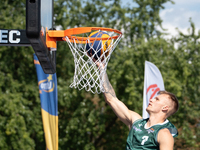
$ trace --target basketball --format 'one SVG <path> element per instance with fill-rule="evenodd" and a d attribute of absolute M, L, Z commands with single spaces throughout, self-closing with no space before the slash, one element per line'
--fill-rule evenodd
<path fill-rule="evenodd" d="M 88 54 L 94 56 L 95 59 L 101 58 L 100 57 L 105 51 L 105 56 L 108 56 L 109 52 L 109 50 L 108 49 L 111 43 L 111 38 L 109 41 L 109 37 L 110 37 L 108 33 L 103 31 L 94 31 L 96 32 L 92 32 L 89 36 L 89 38 L 107 38 L 103 40 L 101 40 L 89 41 L 91 42 L 86 44 L 86 49 Z"/>

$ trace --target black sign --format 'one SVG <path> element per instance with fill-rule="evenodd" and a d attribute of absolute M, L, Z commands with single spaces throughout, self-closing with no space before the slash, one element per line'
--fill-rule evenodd
<path fill-rule="evenodd" d="M 30 42 L 26 35 L 26 30 L 22 30 L 12 29 L 9 30 L 5 29 L 0 29 L 0 46 L 31 46 L 30 43 Z"/>

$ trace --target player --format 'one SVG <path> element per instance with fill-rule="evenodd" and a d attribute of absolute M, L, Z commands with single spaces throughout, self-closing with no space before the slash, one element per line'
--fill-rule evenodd
<path fill-rule="evenodd" d="M 110 106 L 114 112 L 122 122 L 128 126 L 129 130 L 129 134 L 127 139 L 126 150 L 142 150 L 140 149 L 149 150 L 173 150 L 174 142 L 173 136 L 175 138 L 178 134 L 176 127 L 166 119 L 177 111 L 179 106 L 178 100 L 175 95 L 166 91 L 160 91 L 158 97 L 157 95 L 154 99 L 150 99 L 149 105 L 146 109 L 150 116 L 148 119 L 144 119 L 137 113 L 127 108 L 124 103 L 119 100 L 118 99 L 112 86 L 110 83 L 106 73 L 103 77 L 103 86 L 105 90 L 104 94 L 105 100 Z M 105 66 L 97 61 L 96 64 L 100 68 Z"/>

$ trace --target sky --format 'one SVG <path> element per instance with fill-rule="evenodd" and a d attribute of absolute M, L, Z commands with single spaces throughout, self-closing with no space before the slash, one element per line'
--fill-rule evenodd
<path fill-rule="evenodd" d="M 200 12 L 200 0 L 174 0 L 175 4 L 172 4 L 169 2 L 164 5 L 165 7 L 165 9 L 160 12 L 160 17 L 162 18 L 163 22 L 163 27 L 169 30 L 167 31 L 173 36 L 177 35 L 177 33 L 176 28 L 177 28 L 181 31 L 186 34 L 188 34 L 188 28 L 190 28 L 190 24 L 189 19 L 191 18 L 195 25 L 196 29 L 196 34 L 200 28 L 200 18 L 199 20 Z"/>
<path fill-rule="evenodd" d="M 188 34 L 188 29 L 190 26 L 190 24 L 189 19 L 191 18 L 194 23 L 197 30 L 196 29 L 196 34 L 200 28 L 200 0 L 172 0 L 176 3 L 174 4 L 173 4 L 170 2 L 164 4 L 165 9 L 160 12 L 160 16 L 163 21 L 163 23 L 162 24 L 164 29 L 167 29 L 167 32 L 171 34 L 165 38 L 177 35 L 179 33 L 176 31 L 176 27 L 177 28 L 182 32 L 185 34 Z M 131 3 L 131 0 L 122 0 L 124 4 L 125 3 Z"/>

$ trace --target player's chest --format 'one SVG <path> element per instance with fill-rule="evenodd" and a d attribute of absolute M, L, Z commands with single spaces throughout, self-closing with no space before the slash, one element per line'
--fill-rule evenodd
<path fill-rule="evenodd" d="M 151 143 L 155 143 L 156 132 L 154 128 L 145 129 L 145 128 L 137 126 L 133 126 L 132 128 L 133 132 L 132 136 L 133 136 L 132 138 L 134 142 L 139 143 L 142 145 L 146 145 L 147 143 L 147 145 Z"/>

